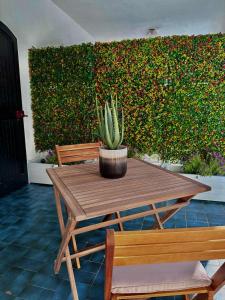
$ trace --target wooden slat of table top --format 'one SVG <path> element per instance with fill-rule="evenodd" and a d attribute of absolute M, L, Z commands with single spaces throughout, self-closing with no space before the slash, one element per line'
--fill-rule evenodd
<path fill-rule="evenodd" d="M 190 179 L 136 159 L 128 159 L 128 170 L 125 177 L 118 179 L 108 179 L 101 177 L 99 173 L 98 164 L 85 164 L 49 169 L 47 171 L 53 182 L 60 192 L 68 205 L 76 217 L 78 221 L 97 216 L 103 215 L 117 211 L 122 211 L 131 208 L 139 207 L 145 205 L 171 199 L 194 195 L 198 193 L 210 190 L 210 187 Z"/>

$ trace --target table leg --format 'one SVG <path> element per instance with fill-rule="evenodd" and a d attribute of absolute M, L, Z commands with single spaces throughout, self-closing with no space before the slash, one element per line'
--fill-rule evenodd
<path fill-rule="evenodd" d="M 76 241 L 75 236 L 72 236 L 72 240 L 74 252 L 76 253 L 78 250 Z M 78 258 L 77 256 L 76 260 L 76 264 L 78 269 L 80 269 L 81 268 L 79 256 Z"/>
<path fill-rule="evenodd" d="M 54 192 L 55 196 L 56 206 L 58 218 L 61 234 L 62 237 L 65 229 L 65 226 L 63 218 L 62 209 L 60 199 L 60 195 L 58 190 L 54 187 Z"/>
<path fill-rule="evenodd" d="M 62 242 L 61 242 L 57 257 L 55 262 L 55 266 L 54 267 L 55 273 L 58 273 L 60 269 L 63 257 L 64 257 L 66 249 L 67 248 L 69 243 L 72 236 L 71 234 L 75 227 L 76 223 L 76 222 L 74 219 L 68 218 L 68 220 L 63 236 Z"/>
<path fill-rule="evenodd" d="M 173 216 L 181 209 L 183 208 L 181 207 L 177 207 L 179 208 L 169 210 L 169 206 L 168 208 L 168 211 L 166 212 L 165 213 L 161 218 L 159 218 L 161 224 L 163 227 L 163 224 L 167 221 Z M 181 198 L 177 200 L 175 204 L 181 204 L 187 202 L 188 202 L 195 196 L 193 195 L 190 196 Z M 153 226 L 153 228 L 157 228 L 158 227 L 157 222 L 158 224 L 158 219 Z"/>
<path fill-rule="evenodd" d="M 123 231 L 124 230 L 123 225 L 123 223 L 121 222 L 118 223 L 119 229 L 121 231 Z M 117 212 L 115 213 L 117 218 L 120 219 L 121 218 L 120 213 L 121 212 Z"/>
<path fill-rule="evenodd" d="M 112 214 L 108 214 L 104 217 L 102 222 L 110 221 L 109 220 L 113 218 L 114 213 L 110 213 Z M 122 231 L 124 230 L 122 222 L 119 222 L 118 225 L 119 230 Z M 115 215 L 117 219 L 118 219 L 122 218 L 120 216 L 120 212 L 115 212 Z"/>
<path fill-rule="evenodd" d="M 155 226 L 156 226 L 161 229 L 162 229 L 164 228 L 159 215 L 157 210 L 155 204 L 151 204 L 150 206 L 155 213 L 154 215 L 155 221 L 154 227 Z"/>
<path fill-rule="evenodd" d="M 75 236 L 73 234 L 72 237 L 72 241 L 74 253 L 76 253 L 78 250 Z M 78 256 L 76 259 L 76 264 L 78 269 L 80 269 L 81 265 L 80 267 L 80 260 Z M 72 216 L 71 212 L 67 206 L 68 217 L 72 218 Z"/>
<path fill-rule="evenodd" d="M 76 224 L 75 220 L 74 223 L 74 228 L 76 229 L 72 230 L 73 226 L 71 226 L 72 231 L 69 231 L 69 241 L 71 236 L 76 235 L 98 229 L 103 228 L 120 223 L 121 221 L 121 223 L 135 219 L 146 217 L 151 215 L 155 215 L 155 211 L 153 209 L 137 213 L 117 218 L 103 222 L 98 223 L 85 226 L 86 227 L 75 228 Z M 163 207 L 156 208 L 157 214 L 162 213 L 166 213 L 169 211 L 176 211 L 179 209 L 188 205 L 188 199 L 184 199 L 187 201 L 180 201 L 180 203 L 175 203 L 168 207 L 167 206 Z M 104 250 L 105 246 L 103 245 L 98 245 L 97 247 L 95 246 L 91 247 L 91 249 L 83 249 L 79 251 L 78 251 L 74 254 L 70 255 L 70 260 L 78 258 L 76 257 L 81 257 L 89 254 L 98 251 Z M 66 261 L 66 257 L 61 256 L 61 260 L 57 261 L 55 264 L 55 271 L 59 270 L 62 261 Z M 63 246 L 64 248 L 62 241 L 60 250 Z M 65 248 L 69 245 L 65 243 Z M 58 260 L 59 255 L 59 253 L 57 258 Z M 65 233 L 63 236 L 65 237 Z M 162 222 L 161 218 L 160 221 Z"/>
<path fill-rule="evenodd" d="M 68 246 L 65 253 L 66 257 L 66 261 L 67 267 L 69 278 L 71 288 L 72 292 L 73 300 L 79 300 L 78 295 L 77 289 L 75 281 L 75 278 L 73 270 L 72 263 L 69 251 L 69 247 Z"/>
<path fill-rule="evenodd" d="M 105 215 L 102 221 L 102 222 L 109 221 L 111 218 L 112 220 L 113 214 L 114 213 L 110 213 L 110 214 Z"/>
<path fill-rule="evenodd" d="M 73 300 L 79 300 L 76 286 L 74 273 L 73 270 L 71 258 L 68 245 L 67 246 L 65 252 L 65 256 L 67 267 L 70 282 L 73 298 Z M 60 195 L 57 189 L 54 187 L 55 198 L 56 202 L 56 206 L 59 223 L 62 238 L 65 232 L 65 226 L 63 218 L 62 209 L 60 199 Z"/>
<path fill-rule="evenodd" d="M 118 218 L 95 224 L 88 225 L 84 227 L 76 228 L 73 230 L 71 234 L 76 236 L 77 235 L 83 233 L 89 232 L 95 230 L 117 224 L 120 222 L 122 223 L 128 221 L 135 219 L 146 217 L 152 215 L 156 214 L 155 213 L 153 209 L 134 214 L 125 216 Z M 77 251 L 77 253 L 70 255 L 70 259 L 72 260 L 77 258 L 78 257 L 82 257 L 105 249 L 105 245 L 104 244 L 101 244 L 93 246 Z M 172 204 L 169 211 L 184 207 L 188 205 L 188 203 L 184 202 L 176 204 Z M 168 207 L 158 207 L 160 208 L 156 208 L 158 214 L 160 213 L 164 213 L 168 211 Z M 62 260 L 64 262 L 66 261 L 66 257 L 63 257 Z"/>
<path fill-rule="evenodd" d="M 63 217 L 62 208 L 60 200 L 60 194 L 58 190 L 54 187 L 54 191 L 56 204 L 57 213 L 59 222 L 60 229 L 62 238 L 64 238 L 65 232 L 65 225 Z M 66 206 L 68 215 L 68 220 L 72 220 L 71 215 L 71 214 L 68 208 Z M 56 262 L 58 271 L 55 270 L 56 273 L 58 273 L 60 266 L 58 266 L 59 264 L 59 260 L 57 256 Z M 76 245 L 76 241 L 75 240 L 75 245 L 73 244 L 75 247 Z M 71 228 L 72 231 L 75 228 Z M 75 237 L 73 235 L 74 241 L 75 239 Z M 63 252 L 62 257 L 64 254 Z M 77 247 L 76 250 L 77 252 Z M 56 264 L 55 267 L 56 269 Z M 69 238 L 68 236 L 67 238 Z M 68 242 L 69 244 L 69 241 Z"/>

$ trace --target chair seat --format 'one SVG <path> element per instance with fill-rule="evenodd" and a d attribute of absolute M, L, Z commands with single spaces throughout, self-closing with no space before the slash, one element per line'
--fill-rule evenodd
<path fill-rule="evenodd" d="M 208 276 L 204 268 L 200 262 L 181 262 L 177 263 L 168 263 L 156 264 L 142 265 L 120 266 L 115 266 L 113 270 L 112 285 L 112 294 L 124 294 L 151 293 L 163 291 L 174 291 L 187 289 L 192 288 L 205 287 L 211 285 L 211 280 Z"/>

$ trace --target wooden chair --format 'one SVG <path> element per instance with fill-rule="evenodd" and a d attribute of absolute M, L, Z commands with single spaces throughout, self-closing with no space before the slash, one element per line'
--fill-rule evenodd
<path fill-rule="evenodd" d="M 62 146 L 56 145 L 55 148 L 56 153 L 59 167 L 61 167 L 66 163 L 78 162 L 86 160 L 90 160 L 95 159 L 99 157 L 99 147 L 101 146 L 101 142 L 97 142 L 95 143 L 78 144 L 72 145 L 64 145 Z M 72 236 L 72 240 L 74 251 L 77 252 L 77 244 L 74 236 Z M 77 268 L 80 268 L 80 262 L 79 258 L 76 258 Z M 122 223 L 119 223 L 119 229 L 123 231 L 123 227 Z M 120 213 L 116 211 L 115 215 L 119 218 L 120 217 Z M 111 214 L 104 217 L 107 219 L 111 218 Z M 67 207 L 68 217 L 70 217 L 70 212 L 68 208 Z M 61 220 L 58 221 L 61 222 Z"/>
<path fill-rule="evenodd" d="M 225 262 L 211 278 L 207 275 L 206 271 L 199 260 L 225 259 L 225 227 L 220 227 L 173 229 L 154 230 L 122 232 L 107 231 L 106 252 L 105 296 L 105 300 L 118 299 L 148 299 L 152 297 L 183 295 L 184 299 L 188 300 L 190 295 L 194 295 L 194 300 L 213 300 L 215 295 L 222 287 L 225 283 Z"/>
<path fill-rule="evenodd" d="M 58 161 L 58 165 L 61 166 L 65 163 L 77 162 L 86 160 L 90 160 L 95 159 L 99 157 L 99 148 L 101 145 L 100 141 L 95 143 L 78 144 L 74 145 L 66 145 L 62 146 L 56 145 L 55 148 Z"/>

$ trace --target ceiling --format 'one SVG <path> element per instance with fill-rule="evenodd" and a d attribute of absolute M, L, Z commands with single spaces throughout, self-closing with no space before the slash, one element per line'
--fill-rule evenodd
<path fill-rule="evenodd" d="M 125 38 L 142 37 L 148 36 L 148 28 L 157 28 L 157 35 L 186 34 L 196 34 L 214 32 L 225 32 L 225 0 L 62 0 L 52 0 L 53 2 L 97 40 L 116 40 Z"/>

